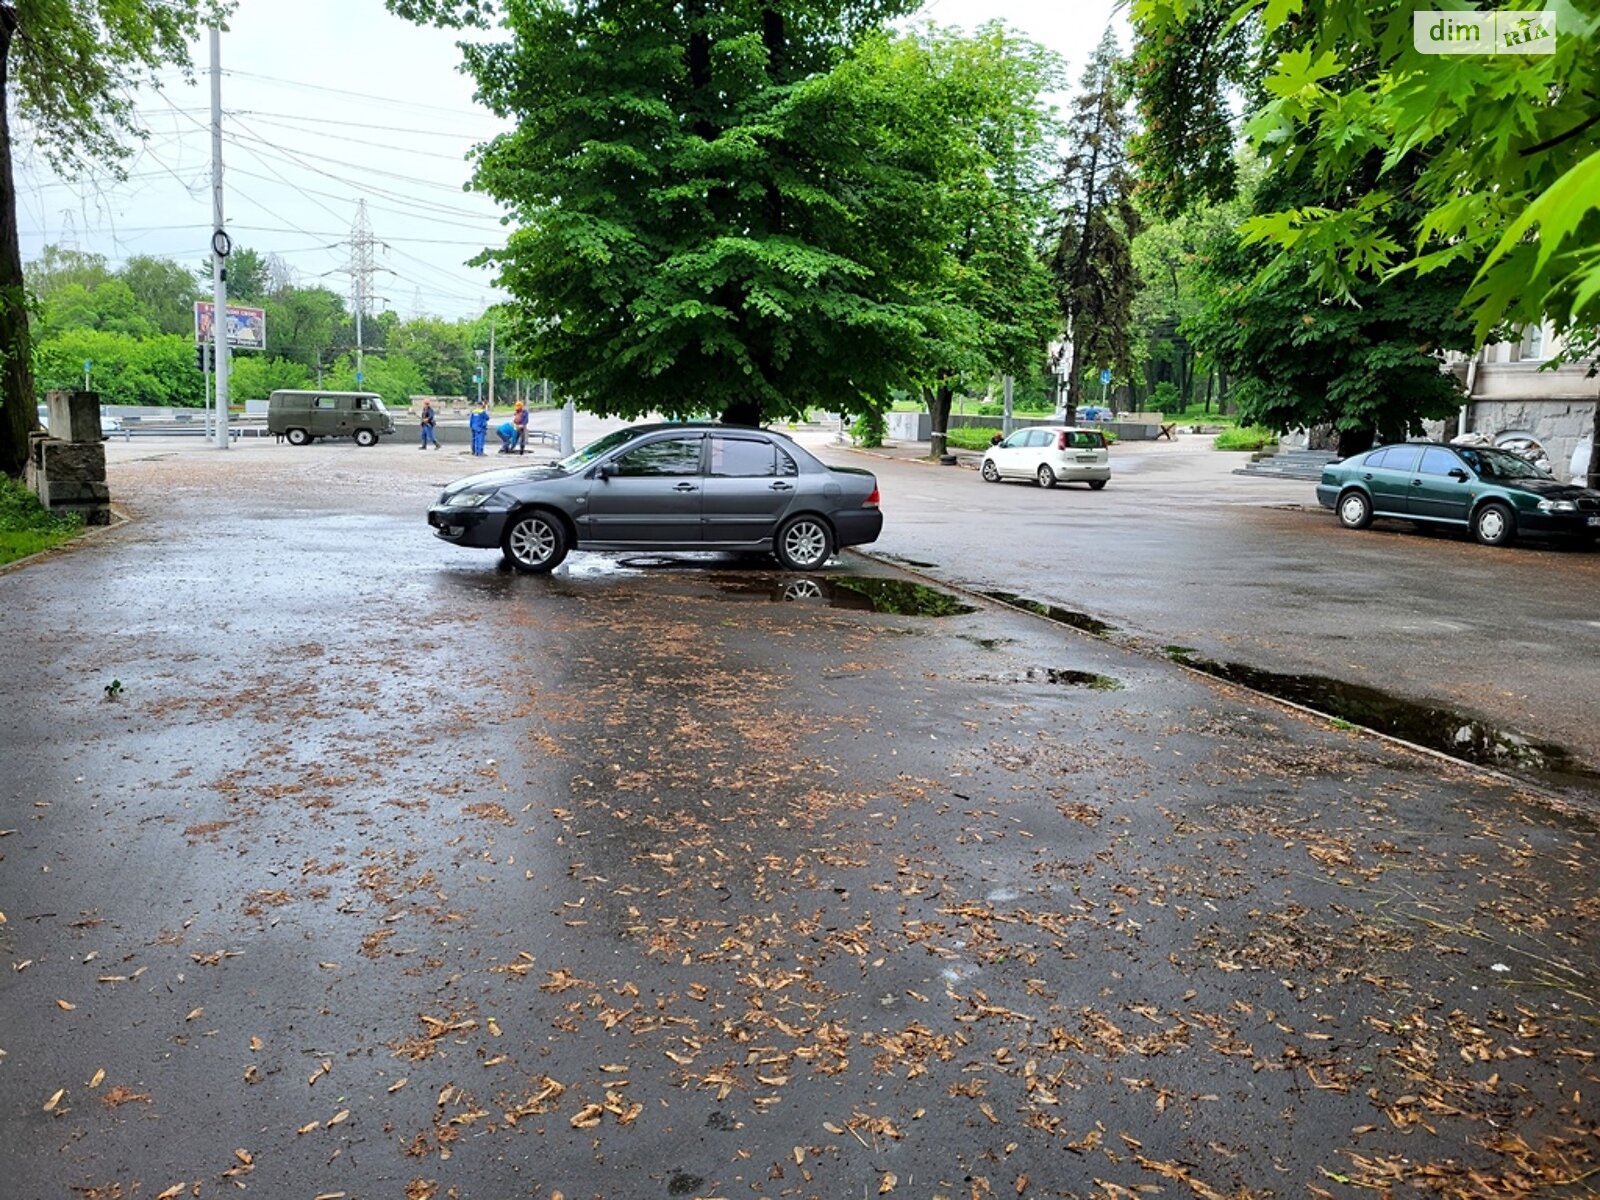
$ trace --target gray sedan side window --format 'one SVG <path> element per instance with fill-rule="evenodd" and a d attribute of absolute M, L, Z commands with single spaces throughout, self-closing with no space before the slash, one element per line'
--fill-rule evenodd
<path fill-rule="evenodd" d="M 799 472 L 798 466 L 793 457 L 781 449 L 777 449 L 777 472 L 779 476 L 790 477 L 797 476 Z"/>
<path fill-rule="evenodd" d="M 769 443 L 746 438 L 712 437 L 710 441 L 710 457 L 709 474 L 718 477 L 769 477 L 775 474 L 774 447 Z"/>
<path fill-rule="evenodd" d="M 651 442 L 630 451 L 615 460 L 619 475 L 633 477 L 698 475 L 700 471 L 700 456 L 702 439 L 696 438 L 672 438 Z"/>

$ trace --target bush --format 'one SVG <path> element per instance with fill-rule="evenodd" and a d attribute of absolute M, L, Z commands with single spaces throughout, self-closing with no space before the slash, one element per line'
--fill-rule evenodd
<path fill-rule="evenodd" d="M 947 444 L 950 449 L 983 450 L 990 446 L 993 431 L 979 427 L 957 426 L 947 431 Z"/>
<path fill-rule="evenodd" d="M 1217 436 L 1215 446 L 1217 450 L 1240 451 L 1258 451 L 1277 444 L 1278 436 L 1274 431 L 1260 427 L 1249 426 L 1225 430 Z"/>
<path fill-rule="evenodd" d="M 882 412 L 870 408 L 858 416 L 850 429 L 851 436 L 859 445 L 870 448 L 882 446 L 887 428 L 886 419 Z"/>
<path fill-rule="evenodd" d="M 91 386 L 98 393 L 102 404 L 115 405 L 171 407 L 200 407 L 204 403 L 205 381 L 196 364 L 196 352 L 192 338 L 179 335 L 164 335 L 142 338 L 124 333 L 75 328 L 36 344 L 34 364 L 37 388 L 41 394 L 52 389 L 70 389 L 83 387 L 83 361 L 92 361 Z"/>
<path fill-rule="evenodd" d="M 36 496 L 19 481 L 0 475 L 0 564 L 11 562 L 46 549 L 69 539 L 78 533 L 82 526 L 82 518 L 76 513 L 51 514 L 41 505 Z"/>
<path fill-rule="evenodd" d="M 1165 414 L 1174 412 L 1181 408 L 1179 391 L 1176 385 L 1169 381 L 1163 381 L 1154 388 L 1147 403 L 1147 411 L 1156 411 Z"/>

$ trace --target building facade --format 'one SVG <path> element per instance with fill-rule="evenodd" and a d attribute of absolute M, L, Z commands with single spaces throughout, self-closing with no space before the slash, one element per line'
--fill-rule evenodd
<path fill-rule="evenodd" d="M 1542 446 L 1555 474 L 1563 479 L 1586 475 L 1600 402 L 1600 374 L 1591 374 L 1587 364 L 1547 365 L 1560 354 L 1561 344 L 1546 327 L 1529 327 L 1519 341 L 1488 344 L 1472 361 L 1455 365 L 1468 394 L 1462 417 L 1464 428 L 1443 431 L 1447 438 L 1458 432 L 1479 432 L 1498 442 L 1527 439 Z"/>

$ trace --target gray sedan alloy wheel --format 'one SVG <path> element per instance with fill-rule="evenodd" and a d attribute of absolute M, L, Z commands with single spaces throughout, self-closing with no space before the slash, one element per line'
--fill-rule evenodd
<path fill-rule="evenodd" d="M 557 520 L 547 512 L 535 511 L 517 516 L 507 527 L 503 537 L 503 550 L 506 560 L 517 570 L 526 573 L 542 573 L 550 571 L 563 560 L 567 552 L 565 533 Z"/>
<path fill-rule="evenodd" d="M 832 537 L 828 526 L 817 517 L 801 516 L 791 520 L 780 529 L 774 545 L 777 556 L 784 566 L 793 570 L 812 570 L 826 563 L 832 555 Z"/>

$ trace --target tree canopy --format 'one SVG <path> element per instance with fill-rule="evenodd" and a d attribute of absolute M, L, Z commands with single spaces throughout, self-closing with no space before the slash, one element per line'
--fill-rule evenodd
<path fill-rule="evenodd" d="M 1273 166 L 1301 159 L 1325 186 L 1346 178 L 1370 160 L 1379 164 L 1362 193 L 1338 208 L 1305 203 L 1258 214 L 1246 232 L 1281 262 L 1292 257 L 1312 268 L 1319 290 L 1348 301 L 1358 279 L 1422 275 L 1465 263 L 1470 271 L 1463 298 L 1473 309 L 1473 336 L 1480 343 L 1507 326 L 1553 320 L 1559 331 L 1575 335 L 1573 353 L 1594 353 L 1593 329 L 1600 328 L 1600 117 L 1592 112 L 1600 85 L 1600 6 L 1589 0 L 1552 9 L 1554 53 L 1428 54 L 1415 47 L 1412 8 L 1347 0 L 1134 0 L 1135 23 L 1150 60 L 1150 79 L 1171 78 L 1185 71 L 1215 118 L 1218 90 L 1243 81 L 1252 97 L 1248 136 Z M 1181 137 L 1161 143 L 1170 175 L 1192 177 L 1213 195 L 1221 179 L 1207 145 Z M 1152 111 L 1173 124 L 1151 132 L 1152 140 L 1176 129 L 1180 109 L 1153 86 L 1144 90 Z M 1416 221 L 1396 231 L 1387 210 L 1400 197 L 1419 202 Z M 1229 30 L 1212 46 L 1187 40 L 1201 27 Z"/>
<path fill-rule="evenodd" d="M 483 101 L 517 127 L 479 150 L 474 186 L 504 202 L 518 226 L 504 250 L 486 254 L 517 301 L 510 334 L 533 370 L 558 380 L 592 410 L 631 416 L 654 409 L 678 417 L 707 411 L 750 421 L 800 414 L 812 406 L 859 412 L 884 403 L 892 392 L 1028 356 L 1028 342 L 1042 349 L 1037 263 L 1033 251 L 1037 148 L 1046 125 L 1038 89 L 1050 69 L 1041 52 L 995 30 L 969 42 L 932 31 L 894 38 L 873 31 L 913 5 L 908 2 L 632 6 L 603 0 L 592 5 L 511 5 L 504 15 L 511 40 L 462 47 Z M 391 0 L 390 8 L 412 17 L 457 22 L 484 19 L 483 6 Z"/>

